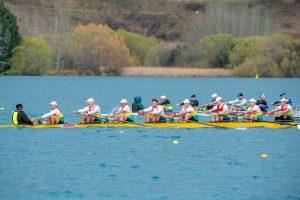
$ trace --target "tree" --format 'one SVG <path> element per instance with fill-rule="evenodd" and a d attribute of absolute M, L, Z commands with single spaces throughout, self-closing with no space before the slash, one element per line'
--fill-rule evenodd
<path fill-rule="evenodd" d="M 111 29 L 105 25 L 97 25 L 92 23 L 85 25 L 78 25 L 71 34 L 69 38 L 68 44 L 68 53 L 71 58 L 73 62 L 73 67 L 78 70 L 82 73 L 87 74 L 118 74 L 122 66 L 131 66 L 130 54 L 129 50 L 122 38 L 121 38 Z"/>
<path fill-rule="evenodd" d="M 196 46 L 195 50 L 198 54 L 200 58 L 200 62 L 199 65 L 201 66 L 216 67 L 224 67 L 228 65 L 229 63 L 229 54 L 230 50 L 234 47 L 235 39 L 232 35 L 224 34 L 219 34 L 215 35 L 207 36 L 201 39 Z"/>
<path fill-rule="evenodd" d="M 41 75 L 46 74 L 49 69 L 50 69 L 51 63 L 52 50 L 51 48 L 44 40 L 36 38 L 24 38 L 20 46 L 18 46 L 12 50 L 13 54 L 13 55 L 9 61 L 9 64 L 13 67 L 6 73 L 10 74 L 21 75 Z"/>
<path fill-rule="evenodd" d="M 0 73 L 3 71 L 7 70 L 9 67 L 6 61 L 11 57 L 12 53 L 12 49 L 19 44 L 21 39 L 18 31 L 18 27 L 17 23 L 16 18 L 4 5 L 4 4 L 1 0 L 0 3 Z"/>
<path fill-rule="evenodd" d="M 151 37 L 147 37 L 134 33 L 129 32 L 123 29 L 119 29 L 116 33 L 121 37 L 125 40 L 124 41 L 130 50 L 131 55 L 133 56 L 134 64 L 139 65 L 153 65 L 156 61 L 156 53 L 159 47 L 159 43 L 155 38 Z"/>

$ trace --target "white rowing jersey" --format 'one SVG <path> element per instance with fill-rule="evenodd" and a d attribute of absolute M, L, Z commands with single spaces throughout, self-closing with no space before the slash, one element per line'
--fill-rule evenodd
<path fill-rule="evenodd" d="M 252 108 L 251 106 L 246 110 L 248 111 L 252 110 L 256 112 L 257 113 L 261 113 L 261 110 L 258 105 L 254 105 Z"/>
<path fill-rule="evenodd" d="M 162 115 L 164 114 L 164 110 L 163 106 L 159 105 L 156 106 L 158 107 L 153 108 L 155 107 L 151 106 L 150 107 L 143 110 L 145 113 L 151 113 L 155 115 Z"/>
<path fill-rule="evenodd" d="M 85 113 L 87 113 L 89 115 L 99 115 L 101 113 L 100 106 L 96 105 L 92 106 L 94 107 L 90 107 L 88 106 L 82 109 L 79 109 L 78 111 L 80 114 Z"/>
<path fill-rule="evenodd" d="M 120 107 L 118 111 L 121 112 L 130 113 L 131 112 L 131 108 L 127 105 L 124 107 Z"/>
<path fill-rule="evenodd" d="M 54 115 L 60 115 L 61 113 L 59 109 L 57 108 L 54 109 L 50 111 L 50 112 L 45 114 L 42 116 L 41 117 L 42 119 L 46 119 L 51 116 Z"/>
<path fill-rule="evenodd" d="M 181 110 L 182 111 L 186 111 L 187 113 L 191 113 L 195 112 L 194 106 L 193 108 L 190 104 L 188 107 L 184 107 L 184 105 Z"/>

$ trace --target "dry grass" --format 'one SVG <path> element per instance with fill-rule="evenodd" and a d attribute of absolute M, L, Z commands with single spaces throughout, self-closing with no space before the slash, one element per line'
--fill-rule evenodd
<path fill-rule="evenodd" d="M 140 76 L 161 77 L 228 77 L 232 76 L 232 74 L 231 70 L 226 69 L 212 68 L 201 68 L 179 67 L 124 67 L 122 70 L 121 75 L 124 76 Z"/>

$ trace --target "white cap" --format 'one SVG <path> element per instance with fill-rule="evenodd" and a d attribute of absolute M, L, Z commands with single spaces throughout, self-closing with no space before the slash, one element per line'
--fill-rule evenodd
<path fill-rule="evenodd" d="M 94 99 L 92 98 L 90 98 L 85 102 L 89 103 L 90 102 L 94 102 Z"/>
<path fill-rule="evenodd" d="M 186 99 L 182 102 L 185 103 L 186 103 L 190 104 L 190 100 L 188 99 Z"/>
<path fill-rule="evenodd" d="M 217 98 L 219 96 L 217 95 L 219 94 L 215 93 L 213 95 L 212 93 L 212 98 Z"/>
<path fill-rule="evenodd" d="M 49 104 L 52 105 L 53 105 L 57 106 L 57 102 L 55 101 L 53 101 Z"/>
<path fill-rule="evenodd" d="M 122 103 L 128 103 L 127 99 L 123 99 L 119 102 Z"/>
<path fill-rule="evenodd" d="M 283 98 L 279 101 L 282 102 L 287 102 L 287 99 L 285 98 Z"/>
<path fill-rule="evenodd" d="M 166 99 L 166 96 L 163 95 L 159 98 L 163 99 Z"/>
<path fill-rule="evenodd" d="M 254 102 L 255 104 L 256 100 L 253 98 L 248 101 L 250 102 Z"/>
<path fill-rule="evenodd" d="M 222 101 L 222 98 L 221 97 L 217 97 L 216 100 L 217 101 Z"/>

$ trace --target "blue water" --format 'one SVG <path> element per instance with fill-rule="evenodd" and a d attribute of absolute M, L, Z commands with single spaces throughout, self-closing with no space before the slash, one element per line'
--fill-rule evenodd
<path fill-rule="evenodd" d="M 300 131 L 296 129 L 275 130 L 271 129 L 249 129 L 245 131 L 224 129 L 197 129 L 191 130 L 179 129 L 114 129 L 92 128 L 89 129 L 0 129 L 0 199 L 142 199 L 250 199 L 269 199 L 280 200 L 300 199 Z M 85 105 L 85 100 L 89 97 L 94 97 L 100 105 L 103 112 L 109 112 L 118 105 L 118 101 L 125 97 L 130 100 L 136 95 L 141 95 L 146 105 L 150 105 L 150 99 L 165 94 L 175 102 L 179 102 L 194 93 L 200 96 L 201 103 L 207 101 L 212 93 L 217 92 L 226 100 L 231 100 L 239 92 L 243 92 L 247 98 L 256 97 L 260 92 L 264 92 L 270 101 L 277 99 L 280 92 L 287 92 L 294 102 L 300 103 L 299 83 L 300 79 L 235 79 L 159 78 L 127 78 L 113 77 L 109 78 L 89 77 L 0 77 L 0 107 L 4 107 L 5 111 L 0 111 L 0 124 L 10 123 L 10 112 L 16 103 L 23 103 L 27 112 L 33 117 L 48 112 L 49 101 L 56 100 L 64 113 L 68 122 L 75 122 L 79 120 L 72 111 Z M 266 159 L 260 158 L 260 153 L 266 153 L 270 156 Z M 175 139 L 180 142 L 176 145 L 171 142 Z"/>

